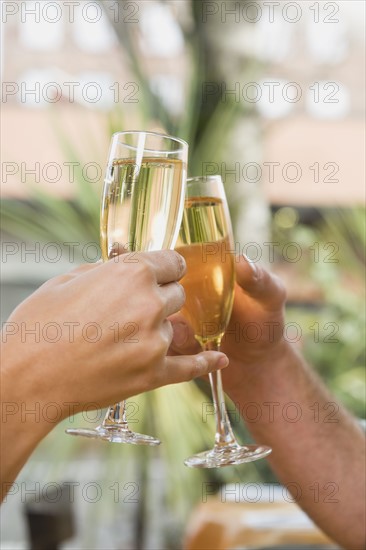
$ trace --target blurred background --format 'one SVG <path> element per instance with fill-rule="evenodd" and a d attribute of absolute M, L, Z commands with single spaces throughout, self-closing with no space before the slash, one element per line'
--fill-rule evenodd
<path fill-rule="evenodd" d="M 190 144 L 189 175 L 222 174 L 233 218 L 237 251 L 246 253 L 255 262 L 262 262 L 284 279 L 289 293 L 286 337 L 298 345 L 335 394 L 357 417 L 364 418 L 365 264 L 364 118 L 365 114 L 364 3 L 357 1 L 318 2 L 174 1 L 111 1 L 69 2 L 59 0 L 2 2 L 1 74 L 2 78 L 2 161 L 1 212 L 2 262 L 1 319 L 3 323 L 15 306 L 49 277 L 99 258 L 99 198 L 111 133 L 118 130 L 145 129 L 162 131 L 186 139 Z M 103 413 L 91 412 L 63 423 L 42 443 L 20 475 L 15 493 L 7 498 L 2 515 L 2 548 L 29 548 L 23 509 L 33 490 L 42 492 L 51 483 L 74 482 L 75 535 L 63 548 L 180 548 L 193 506 L 202 501 L 202 489 L 208 482 L 218 489 L 228 483 L 257 483 L 259 487 L 278 483 L 265 461 L 216 472 L 199 472 L 186 469 L 182 459 L 212 443 L 213 422 L 202 422 L 202 405 L 209 400 L 204 389 L 193 383 L 155 391 L 132 400 L 132 428 L 153 433 L 165 442 L 159 449 L 127 448 L 64 436 L 65 425 L 97 424 Z M 234 415 L 233 423 L 240 439 L 249 437 Z"/>

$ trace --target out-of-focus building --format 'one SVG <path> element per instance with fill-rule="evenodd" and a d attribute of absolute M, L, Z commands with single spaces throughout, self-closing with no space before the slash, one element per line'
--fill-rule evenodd
<path fill-rule="evenodd" d="M 123 49 L 116 38 L 111 19 L 132 26 L 153 87 L 173 114 L 184 111 L 186 75 L 188 71 L 183 38 L 175 17 L 188 17 L 189 6 L 178 2 L 115 2 L 106 3 L 104 10 L 98 2 L 79 3 L 58 1 L 54 2 L 2 2 L 3 42 L 2 75 L 2 196 L 24 196 L 24 183 L 36 181 L 63 195 L 72 194 L 72 165 L 60 146 L 63 138 L 68 140 L 89 181 L 101 181 L 102 174 L 92 162 L 103 165 L 109 139 L 106 113 L 120 107 L 122 129 L 140 124 L 137 113 L 143 109 L 141 91 L 130 70 Z M 364 201 L 364 69 L 364 3 L 355 1 L 306 3 L 249 3 L 247 9 L 237 6 L 237 12 L 227 3 L 214 3 L 203 18 L 218 18 L 221 26 L 230 24 L 230 33 L 225 33 L 225 55 L 260 65 L 260 78 L 250 82 L 239 74 L 223 84 L 231 98 L 256 110 L 263 133 L 262 162 L 241 162 L 226 169 L 237 169 L 239 178 L 245 183 L 263 185 L 265 195 L 272 204 L 315 205 L 350 205 Z"/>
<path fill-rule="evenodd" d="M 69 163 L 80 162 L 87 180 L 100 183 L 109 144 L 108 113 L 118 110 L 121 130 L 138 129 L 141 122 L 138 114 L 143 108 L 141 91 L 128 66 L 123 47 L 118 41 L 110 20 L 139 29 L 141 51 L 146 58 L 151 76 L 151 86 L 165 97 L 172 111 L 183 110 L 183 92 L 184 42 L 178 26 L 168 7 L 156 2 L 115 2 L 103 8 L 97 1 L 85 3 L 57 1 L 41 2 L 27 1 L 2 3 L 3 41 L 2 74 L 2 197 L 23 197 L 27 193 L 25 184 L 36 182 L 63 196 L 72 196 L 74 166 Z M 63 149 L 65 139 L 74 152 L 75 159 L 68 158 Z"/>

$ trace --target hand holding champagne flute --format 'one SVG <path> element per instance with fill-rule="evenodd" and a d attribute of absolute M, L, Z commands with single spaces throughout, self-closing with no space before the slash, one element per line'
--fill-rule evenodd
<path fill-rule="evenodd" d="M 230 318 L 233 303 L 235 279 L 234 260 L 234 247 L 230 217 L 223 185 L 220 176 L 208 176 L 188 179 L 185 207 L 176 249 L 185 259 L 187 264 L 187 272 L 181 281 L 186 293 L 186 303 L 181 310 L 193 328 L 196 339 L 204 350 L 219 350 L 221 342 Z M 267 456 L 271 451 L 269 447 L 258 445 L 250 445 L 240 446 L 235 439 L 226 410 L 220 371 L 209 374 L 216 417 L 216 429 L 215 444 L 212 450 L 203 452 L 186 459 L 185 464 L 190 467 L 211 468 L 253 461 Z"/>
<path fill-rule="evenodd" d="M 101 205 L 101 243 L 103 260 L 123 261 L 123 252 L 146 251 L 155 251 L 165 249 L 174 249 L 183 213 L 188 151 L 188 144 L 182 140 L 166 135 L 150 132 L 129 131 L 113 134 L 110 148 Z M 104 439 L 113 442 L 146 445 L 156 445 L 161 442 L 153 437 L 132 432 L 129 428 L 126 417 L 126 402 L 120 402 L 109 408 L 102 424 L 95 429 L 68 429 L 67 434 Z"/>

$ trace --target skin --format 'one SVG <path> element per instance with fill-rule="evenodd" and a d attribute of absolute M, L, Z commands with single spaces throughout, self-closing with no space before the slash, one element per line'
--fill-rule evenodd
<path fill-rule="evenodd" d="M 243 258 L 236 258 L 236 287 L 232 316 L 221 348 L 230 359 L 230 367 L 223 372 L 223 382 L 225 390 L 240 411 L 255 441 L 273 447 L 268 460 L 279 479 L 292 493 L 297 502 L 323 531 L 344 548 L 354 550 L 365 549 L 365 434 L 356 421 L 329 392 L 315 372 L 311 369 L 298 351 L 283 337 L 285 293 L 283 285 L 277 277 Z M 173 317 L 174 338 L 170 353 L 192 353 L 200 349 L 195 341 L 191 329 L 179 313 Z M 256 323 L 260 336 L 255 343 L 256 335 L 249 332 L 247 323 Z M 246 405 L 255 402 L 255 408 Z"/>
<path fill-rule="evenodd" d="M 227 366 L 228 360 L 223 353 L 207 352 L 196 355 L 173 357 L 166 357 L 173 333 L 172 326 L 167 317 L 180 309 L 185 299 L 184 290 L 177 281 L 185 274 L 185 260 L 175 251 L 126 254 L 103 264 L 85 265 L 47 282 L 15 309 L 2 331 L 1 354 L 1 391 L 2 405 L 1 432 L 1 485 L 3 498 L 22 467 L 36 446 L 56 424 L 42 415 L 22 414 L 22 410 L 43 410 L 50 403 L 56 403 L 60 412 L 58 421 L 83 410 L 87 403 L 93 402 L 96 408 L 101 408 L 132 396 L 164 385 L 182 382 Z M 27 333 L 38 324 L 39 335 Z"/>

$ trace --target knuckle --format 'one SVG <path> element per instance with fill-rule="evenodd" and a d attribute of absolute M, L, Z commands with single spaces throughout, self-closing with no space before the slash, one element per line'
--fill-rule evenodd
<path fill-rule="evenodd" d="M 161 357 L 160 360 L 156 360 L 153 366 L 149 372 L 148 379 L 149 389 L 160 387 L 166 384 L 166 371 L 163 367 L 163 361 Z"/>
<path fill-rule="evenodd" d="M 172 256 L 173 260 L 175 263 L 176 267 L 177 279 L 178 279 L 182 278 L 185 273 L 186 269 L 186 263 L 184 257 L 177 252 L 178 251 L 173 251 L 173 255 Z"/>
<path fill-rule="evenodd" d="M 182 297 L 183 303 L 186 299 L 186 293 L 184 287 L 179 283 L 177 283 L 178 286 L 180 290 Z"/>
<path fill-rule="evenodd" d="M 45 289 L 49 289 L 53 287 L 56 287 L 69 281 L 73 278 L 70 274 L 62 274 L 54 277 L 45 282 L 39 287 L 38 291 L 41 291 Z"/>
<path fill-rule="evenodd" d="M 148 335 L 148 339 L 152 339 L 151 331 L 155 331 L 161 320 L 161 316 L 158 309 L 154 306 L 150 300 L 149 301 L 145 300 L 141 305 L 140 311 L 143 316 L 141 323 L 142 327 L 147 331 Z"/>
<path fill-rule="evenodd" d="M 276 275 L 272 275 L 273 278 L 276 285 L 276 291 L 278 302 L 278 303 L 282 304 L 286 302 L 287 296 L 287 291 L 285 286 L 282 280 Z"/>
<path fill-rule="evenodd" d="M 204 356 L 199 354 L 192 357 L 192 361 L 190 370 L 189 371 L 190 377 L 191 379 L 196 378 L 200 376 L 206 372 L 207 366 L 207 360 Z"/>
<path fill-rule="evenodd" d="M 186 300 L 186 295 L 184 287 L 180 284 L 180 283 L 176 282 L 175 283 L 177 298 L 177 304 L 179 309 L 182 307 Z"/>
<path fill-rule="evenodd" d="M 149 294 L 149 308 L 151 317 L 154 321 L 159 320 L 164 313 L 166 305 L 166 299 L 159 291 Z"/>
<path fill-rule="evenodd" d="M 262 266 L 258 265 L 256 265 L 255 272 L 253 275 L 253 281 L 258 285 L 263 284 L 266 278 L 268 279 L 271 276 L 268 271 L 263 268 Z"/>
<path fill-rule="evenodd" d="M 172 324 L 169 320 L 165 319 L 163 323 L 162 330 L 163 334 L 164 342 L 165 343 L 167 348 L 169 347 L 172 341 L 173 337 L 173 329 Z"/>
<path fill-rule="evenodd" d="M 135 270 L 145 276 L 153 272 L 152 266 L 150 262 L 146 257 L 142 256 L 140 256 L 138 262 L 134 263 L 135 269 Z"/>
<path fill-rule="evenodd" d="M 131 271 L 132 271 L 131 276 L 135 284 L 144 284 L 149 283 L 149 284 L 153 283 L 155 280 L 152 264 L 145 258 L 140 256 L 139 262 L 128 264 L 132 266 Z"/>
<path fill-rule="evenodd" d="M 150 358 L 152 362 L 159 362 L 163 358 L 164 358 L 167 351 L 169 345 L 163 335 L 159 332 L 154 339 L 153 337 L 150 347 L 149 352 Z"/>

